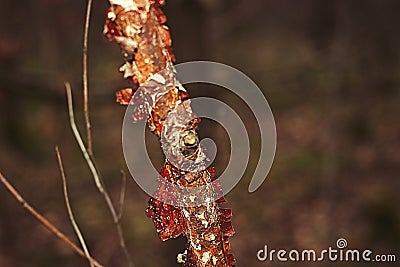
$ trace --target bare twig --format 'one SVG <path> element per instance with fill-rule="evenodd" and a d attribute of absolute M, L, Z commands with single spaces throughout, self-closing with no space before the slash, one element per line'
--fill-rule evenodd
<path fill-rule="evenodd" d="M 88 152 L 84 144 L 76 124 L 74 116 L 72 97 L 71 87 L 69 83 L 65 83 L 66 90 L 67 94 L 68 108 L 70 123 L 71 128 L 82 153 L 91 172 L 96 185 L 99 191 L 103 196 L 105 200 L 109 210 L 111 213 L 113 221 L 116 226 L 121 248 L 124 252 L 126 259 L 128 263 L 128 266 L 132 267 L 133 263 L 128 252 L 125 240 L 123 234 L 122 227 L 115 209 L 110 197 L 103 185 L 104 184 L 91 156 Z"/>
<path fill-rule="evenodd" d="M 97 187 L 102 194 L 104 191 L 104 189 L 96 168 L 93 161 L 84 144 L 78 129 L 76 125 L 75 120 L 73 108 L 72 97 L 71 87 L 69 83 L 67 81 L 65 84 L 67 94 L 68 108 L 70 124 L 76 140 L 81 150 L 89 168 L 92 174 Z"/>
<path fill-rule="evenodd" d="M 87 150 L 89 155 L 93 155 L 92 145 L 91 126 L 89 112 L 89 104 L 88 97 L 89 97 L 88 82 L 88 39 L 90 20 L 91 8 L 92 4 L 92 0 L 88 0 L 87 5 L 85 24 L 84 29 L 83 52 L 83 89 L 84 111 L 86 130 L 87 140 Z"/>
<path fill-rule="evenodd" d="M 126 186 L 126 173 L 122 170 L 121 169 L 122 181 L 121 190 L 120 194 L 119 203 L 119 207 L 118 220 L 120 221 L 122 217 L 124 204 L 125 200 Z"/>
<path fill-rule="evenodd" d="M 60 152 L 58 146 L 56 146 L 55 151 L 56 149 L 57 158 L 60 172 L 62 180 L 63 186 L 63 192 L 66 205 L 68 213 L 71 223 L 78 238 L 80 242 L 82 248 L 87 258 L 90 257 L 90 254 L 82 234 L 76 221 L 74 217 L 70 203 L 68 194 L 67 183 Z M 89 260 L 90 267 L 94 267 L 93 263 Z"/>
<path fill-rule="evenodd" d="M 64 234 L 43 216 L 32 207 L 13 186 L 9 182 L 0 172 L 0 180 L 15 199 L 27 210 L 46 228 L 74 250 L 77 253 L 81 256 L 89 260 L 94 266 L 99 267 L 104 267 L 100 263 L 90 256 L 85 254 L 80 248 L 76 245 Z"/>

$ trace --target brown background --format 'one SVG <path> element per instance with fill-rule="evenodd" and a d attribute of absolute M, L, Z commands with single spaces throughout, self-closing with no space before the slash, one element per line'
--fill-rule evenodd
<path fill-rule="evenodd" d="M 243 0 L 221 1 L 169 0 L 165 8 L 178 62 L 193 60 L 214 60 L 230 65 L 246 73 L 264 90 L 275 116 L 278 139 L 276 158 L 268 179 L 258 191 L 248 195 L 247 187 L 257 159 L 257 152 L 253 153 L 247 175 L 227 197 L 234 214 L 233 223 L 237 233 L 232 239 L 232 247 L 240 266 L 267 266 L 257 261 L 256 252 L 265 245 L 277 249 L 310 249 L 321 250 L 333 245 L 339 237 L 347 238 L 350 248 L 370 249 L 377 253 L 396 253 L 399 261 L 400 235 L 400 125 L 399 121 L 400 89 L 400 2 L 394 0 L 378 1 L 287 1 Z M 54 149 L 55 145 L 60 146 L 68 179 L 72 206 L 93 255 L 107 266 L 125 266 L 111 218 L 101 197 L 96 190 L 69 128 L 63 83 L 68 80 L 73 85 L 78 122 L 83 132 L 81 85 L 81 56 L 85 1 L 50 0 L 20 1 L 4 0 L 0 10 L 0 169 L 35 207 L 70 236 L 75 237 L 67 217 Z M 118 71 L 122 58 L 116 45 L 106 42 L 101 35 L 107 1 L 94 1 L 89 48 L 90 99 L 95 155 L 110 193 L 116 201 L 121 187 L 120 169 L 126 169 L 121 146 L 121 123 L 125 109 L 114 102 L 114 91 L 127 86 Z M 41 226 L 0 186 L 0 267 L 41 266 L 88 266 L 83 260 Z M 159 242 L 152 222 L 145 215 L 148 197 L 128 178 L 127 196 L 123 222 L 128 245 L 136 266 L 178 266 L 175 262 L 176 254 L 184 249 L 184 239 Z M 215 96 L 243 110 L 242 117 L 252 125 L 252 117 L 239 100 L 217 88 L 198 89 L 189 87 L 191 95 Z M 225 143 L 221 129 L 211 124 L 202 127 L 204 135 L 220 136 L 222 146 L 216 165 L 220 172 L 226 163 Z M 325 261 L 317 266 L 365 266 L 365 263 L 332 263 Z M 309 266 L 310 263 L 273 263 L 268 266 Z M 154 156 L 157 165 L 161 158 Z M 392 262 L 382 266 L 396 266 Z"/>

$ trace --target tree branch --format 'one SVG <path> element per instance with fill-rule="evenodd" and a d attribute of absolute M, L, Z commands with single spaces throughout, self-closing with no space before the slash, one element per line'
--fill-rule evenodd
<path fill-rule="evenodd" d="M 82 234 L 76 221 L 73 214 L 69 199 L 67 185 L 66 178 L 64 170 L 60 152 L 58 146 L 56 146 L 56 151 L 59 168 L 61 177 L 62 178 L 63 190 L 64 197 L 67 209 L 70 220 L 76 234 L 81 244 L 81 246 L 87 258 L 90 257 L 90 254 Z M 90 266 L 93 267 L 93 263 L 89 260 Z"/>
<path fill-rule="evenodd" d="M 122 217 L 124 204 L 125 200 L 126 186 L 126 173 L 122 170 L 121 169 L 122 181 L 121 190 L 120 194 L 119 203 L 119 207 L 118 220 L 120 221 Z"/>
<path fill-rule="evenodd" d="M 87 141 L 87 146 L 88 154 L 92 156 L 93 155 L 92 144 L 91 126 L 89 112 L 89 103 L 88 96 L 89 98 L 88 81 L 88 39 L 90 20 L 91 8 L 92 4 L 92 0 L 88 0 L 87 5 L 85 24 L 84 30 L 83 51 L 83 77 L 83 89 L 84 111 L 86 129 Z"/>
<path fill-rule="evenodd" d="M 121 224 L 118 218 L 118 215 L 116 211 L 109 195 L 105 189 L 103 185 L 104 183 L 95 165 L 91 155 L 88 152 L 84 144 L 76 124 L 74 116 L 72 97 L 71 87 L 69 83 L 65 83 L 68 105 L 68 110 L 71 128 L 82 153 L 91 172 L 97 188 L 103 196 L 105 200 L 109 210 L 112 216 L 113 221 L 116 226 L 121 248 L 124 252 L 126 259 L 128 263 L 128 266 L 132 267 L 134 266 L 127 249 L 126 243 L 124 238 Z"/>
<path fill-rule="evenodd" d="M 0 172 L 0 180 L 1 182 L 15 199 L 30 213 L 46 228 L 60 239 L 70 247 L 77 253 L 81 256 L 89 260 L 94 266 L 99 267 L 104 267 L 91 256 L 87 255 L 76 245 L 64 234 L 43 216 L 33 208 L 11 184 Z"/>

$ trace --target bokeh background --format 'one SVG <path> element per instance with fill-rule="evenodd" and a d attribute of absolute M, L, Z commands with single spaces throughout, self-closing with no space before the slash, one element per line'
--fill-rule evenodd
<path fill-rule="evenodd" d="M 378 1 L 260 0 L 169 0 L 164 10 L 167 15 L 177 61 L 212 60 L 230 65 L 246 73 L 259 85 L 268 99 L 275 117 L 278 137 L 276 157 L 268 178 L 261 188 L 251 195 L 246 190 L 257 160 L 257 131 L 253 130 L 254 119 L 239 99 L 218 88 L 189 88 L 192 96 L 203 95 L 216 97 L 234 106 L 248 123 L 254 149 L 246 176 L 227 198 L 234 213 L 233 224 L 237 233 L 230 241 L 239 266 L 310 266 L 307 262 L 293 263 L 259 262 L 255 254 L 266 245 L 272 249 L 324 249 L 335 244 L 339 237 L 347 238 L 349 248 L 370 249 L 375 253 L 394 254 L 400 259 L 400 79 L 400 2 L 393 0 Z M 126 266 L 110 215 L 102 198 L 97 192 L 68 124 L 64 81 L 70 81 L 73 87 L 77 121 L 83 133 L 81 79 L 82 47 L 85 1 L 50 0 L 22 1 L 2 0 L 0 17 L 0 170 L 16 186 L 29 202 L 72 238 L 76 240 L 66 212 L 54 148 L 59 145 L 63 158 L 69 185 L 72 206 L 93 255 L 106 266 Z M 91 23 L 89 47 L 90 101 L 95 157 L 114 202 L 118 199 L 121 182 L 120 169 L 126 170 L 121 144 L 121 125 L 125 108 L 115 103 L 114 91 L 127 86 L 118 70 L 123 61 L 117 45 L 109 43 L 102 37 L 104 17 L 108 2 L 94 1 Z M 87 266 L 87 263 L 47 231 L 0 186 L 0 267 Z M 132 179 L 128 179 L 126 202 L 123 223 L 129 250 L 137 266 L 176 266 L 176 254 L 184 249 L 185 239 L 160 242 L 150 219 L 145 216 L 148 196 L 139 189 Z M 202 134 L 217 137 L 216 142 L 222 144 L 216 165 L 219 172 L 225 167 L 227 158 L 223 130 L 211 123 L 203 127 Z M 324 261 L 316 266 L 366 266 L 364 262 L 346 263 Z M 160 166 L 160 157 L 154 157 L 155 165 Z M 394 262 L 382 266 L 397 266 Z"/>

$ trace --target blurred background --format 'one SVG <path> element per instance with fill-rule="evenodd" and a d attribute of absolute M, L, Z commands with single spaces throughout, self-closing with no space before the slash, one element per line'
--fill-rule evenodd
<path fill-rule="evenodd" d="M 239 266 L 310 266 L 308 262 L 293 263 L 259 262 L 255 254 L 266 245 L 272 249 L 314 249 L 318 251 L 335 245 L 338 238 L 347 238 L 349 248 L 370 249 L 376 254 L 395 254 L 400 261 L 400 120 L 400 29 L 400 1 L 330 1 L 308 0 L 299 1 L 243 0 L 169 0 L 164 10 L 167 15 L 177 62 L 196 60 L 213 60 L 233 66 L 250 76 L 265 93 L 275 117 L 278 140 L 275 160 L 268 178 L 259 190 L 251 194 L 246 191 L 257 161 L 259 137 L 251 113 L 240 100 L 221 89 L 188 87 L 192 96 L 214 96 L 232 105 L 246 122 L 253 139 L 251 160 L 246 175 L 235 189 L 227 195 L 227 206 L 234 210 L 233 224 L 237 233 L 230 241 Z M 111 218 L 102 197 L 98 193 L 69 127 L 64 82 L 69 80 L 73 88 L 77 121 L 83 134 L 81 77 L 83 29 L 86 1 L 49 0 L 21 1 L 3 0 L 0 15 L 0 171 L 16 186 L 29 202 L 70 237 L 76 240 L 66 212 L 54 147 L 58 145 L 62 153 L 73 209 L 93 256 L 106 266 L 126 266 Z M 121 125 L 125 108 L 115 103 L 114 91 L 128 86 L 117 69 L 123 62 L 118 46 L 104 40 L 102 33 L 107 1 L 94 1 L 89 42 L 89 71 L 90 103 L 95 157 L 111 196 L 117 202 L 121 185 L 120 169 L 126 170 L 121 143 Z M 46 230 L 0 186 L 0 267 L 87 266 L 86 262 Z M 148 197 L 129 177 L 123 223 L 129 249 L 136 266 L 177 266 L 176 254 L 184 250 L 185 242 L 183 238 L 161 242 L 158 238 L 152 222 L 145 214 Z M 219 174 L 227 164 L 226 137 L 222 128 L 205 121 L 201 135 L 215 136 L 220 151 L 215 163 Z M 365 266 L 363 262 L 333 263 L 326 261 L 315 265 L 322 266 Z M 157 168 L 162 164 L 156 142 L 153 159 Z M 383 266 L 397 266 L 394 262 Z"/>

